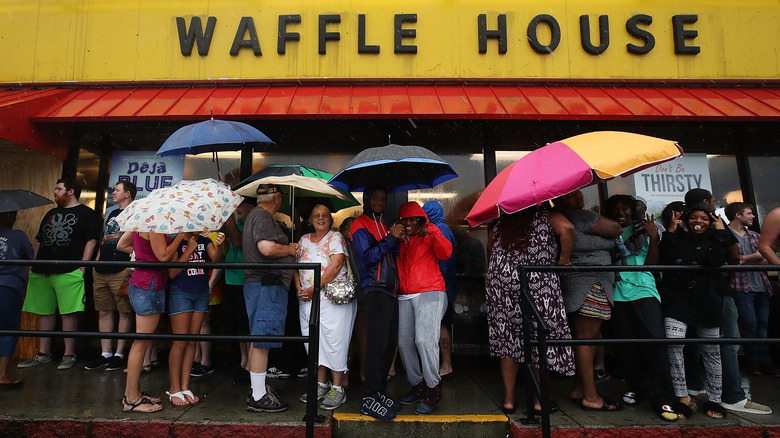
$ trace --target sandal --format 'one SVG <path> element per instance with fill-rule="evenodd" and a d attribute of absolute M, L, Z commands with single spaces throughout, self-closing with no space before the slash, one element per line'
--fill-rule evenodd
<path fill-rule="evenodd" d="M 192 400 L 187 402 L 190 405 L 197 405 L 199 402 L 199 398 L 198 398 L 193 394 L 191 390 L 183 390 L 179 393 L 185 397 L 188 397 Z"/>
<path fill-rule="evenodd" d="M 162 402 L 161 398 L 152 396 L 152 395 L 144 391 L 142 391 L 141 394 L 141 396 L 148 399 L 153 403 L 158 404 Z"/>
<path fill-rule="evenodd" d="M 657 406 L 655 410 L 657 415 L 663 420 L 671 422 L 677 421 L 679 417 L 677 413 L 670 405 L 666 404 L 659 406 Z"/>
<path fill-rule="evenodd" d="M 549 408 L 550 406 L 549 412 L 550 414 L 555 413 L 560 411 L 560 407 L 558 405 L 555 401 L 550 400 L 549 403 Z M 534 408 L 533 411 L 534 415 L 539 416 L 543 413 L 541 409 L 538 409 Z"/>
<path fill-rule="evenodd" d="M 611 412 L 616 412 L 622 410 L 623 406 L 621 402 L 614 402 L 604 398 L 602 406 L 596 408 L 585 406 L 581 401 L 580 406 L 583 411 L 590 411 Z"/>
<path fill-rule="evenodd" d="M 708 417 L 716 419 L 723 419 L 727 416 L 727 411 L 720 404 L 713 402 L 708 402 L 704 404 L 704 409 Z"/>
<path fill-rule="evenodd" d="M 183 391 L 175 392 L 176 393 L 171 393 L 167 390 L 166 393 L 169 397 L 169 401 L 176 407 L 185 407 L 190 405 L 185 396 Z M 173 402 L 174 399 L 178 399 L 182 401 L 182 404 L 178 404 Z"/>
<path fill-rule="evenodd" d="M 624 394 L 622 398 L 623 402 L 628 406 L 634 406 L 641 402 L 643 398 L 637 395 L 637 393 L 629 391 Z"/>
<path fill-rule="evenodd" d="M 697 403 L 692 399 L 688 405 L 680 401 L 674 402 L 671 407 L 681 418 L 691 418 L 694 414 L 697 408 Z"/>
<path fill-rule="evenodd" d="M 122 400 L 123 406 L 123 412 L 151 413 L 159 411 L 163 408 L 161 405 L 154 403 L 148 398 L 142 396 L 133 402 L 129 402 L 125 396 Z M 135 410 L 143 405 L 152 405 L 152 407 L 147 409 L 143 409 Z"/>

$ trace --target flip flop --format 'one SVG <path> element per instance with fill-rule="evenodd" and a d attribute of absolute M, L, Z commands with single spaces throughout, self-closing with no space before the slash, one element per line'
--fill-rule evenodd
<path fill-rule="evenodd" d="M 704 404 L 704 410 L 708 417 L 716 419 L 726 419 L 727 411 L 720 404 L 712 402 L 708 402 Z M 720 415 L 714 415 L 710 413 L 713 412 Z"/>
<path fill-rule="evenodd" d="M 550 414 L 555 413 L 560 411 L 560 408 L 558 404 L 554 401 L 550 400 L 549 402 L 550 410 L 549 408 Z M 534 407 L 533 413 L 537 416 L 541 416 L 543 412 L 542 411 L 541 409 L 535 409 Z"/>
<path fill-rule="evenodd" d="M 133 402 L 129 402 L 126 397 L 123 397 L 122 404 L 123 402 L 123 412 L 146 413 L 151 413 L 160 411 L 162 408 L 162 406 L 154 403 L 145 397 L 141 396 L 141 397 Z M 140 406 L 147 404 L 157 407 L 156 409 L 148 410 L 134 410 Z"/>
<path fill-rule="evenodd" d="M 678 415 L 676 411 L 668 404 L 664 404 L 655 408 L 656 413 L 662 420 L 670 422 L 674 422 L 678 420 Z"/>
<path fill-rule="evenodd" d="M 688 405 L 684 403 L 679 401 L 674 402 L 671 407 L 676 412 L 684 418 L 691 418 L 694 414 L 697 408 L 697 403 L 692 399 Z"/>
<path fill-rule="evenodd" d="M 189 397 L 193 400 L 188 402 L 189 405 L 196 405 L 198 404 L 200 400 L 193 394 L 191 390 L 184 390 L 179 393 L 183 396 L 185 396 L 185 401 L 187 396 L 188 397 Z"/>
<path fill-rule="evenodd" d="M 176 393 L 171 393 L 167 390 L 166 393 L 169 397 L 169 401 L 173 404 L 173 406 L 178 408 L 181 407 L 185 407 L 190 406 L 190 402 L 188 402 L 185 396 L 183 391 L 175 392 Z M 178 399 L 185 403 L 182 404 L 176 404 L 172 402 L 174 398 Z"/>
<path fill-rule="evenodd" d="M 584 411 L 612 412 L 616 412 L 622 410 L 623 406 L 621 402 L 614 402 L 604 398 L 604 401 L 601 407 L 596 408 L 588 407 L 580 403 L 580 408 Z"/>
<path fill-rule="evenodd" d="M 7 383 L 0 383 L 0 388 L 5 389 L 10 389 L 17 388 L 24 384 L 24 380 L 19 379 L 15 379 L 11 382 Z"/>

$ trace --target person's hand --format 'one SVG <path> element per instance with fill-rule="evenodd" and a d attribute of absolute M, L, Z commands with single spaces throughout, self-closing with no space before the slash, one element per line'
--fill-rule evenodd
<path fill-rule="evenodd" d="M 403 233 L 404 226 L 399 223 L 395 223 L 397 224 L 394 224 L 390 227 L 389 232 L 391 234 L 398 239 L 399 239 L 403 236 L 404 232 Z"/>
<path fill-rule="evenodd" d="M 220 232 L 218 232 L 215 241 L 215 245 L 218 246 L 222 245 L 222 243 L 224 243 L 226 237 L 224 233 Z"/>
<path fill-rule="evenodd" d="M 288 245 L 288 247 L 290 250 L 290 255 L 296 256 L 298 254 L 300 247 L 301 246 L 297 243 L 292 243 Z"/>
<path fill-rule="evenodd" d="M 313 296 L 313 291 L 314 289 L 312 285 L 311 287 L 307 288 L 299 288 L 298 291 L 298 296 L 303 302 L 311 301 Z"/>
<path fill-rule="evenodd" d="M 428 225 L 425 225 L 420 227 L 417 234 L 421 237 L 425 237 L 428 233 Z"/>
<path fill-rule="evenodd" d="M 645 221 L 641 225 L 646 232 L 651 241 L 658 241 L 659 236 L 658 235 L 657 228 L 655 224 L 651 219 L 649 215 L 646 215 Z"/>
<path fill-rule="evenodd" d="M 669 226 L 668 231 L 672 233 L 676 231 L 676 230 L 682 222 L 680 218 L 681 218 L 683 212 L 681 211 L 673 211 Z"/>
<path fill-rule="evenodd" d="M 724 230 L 725 226 L 723 221 L 720 215 L 716 216 L 714 214 L 710 214 L 710 216 L 712 220 L 711 226 L 713 229 Z"/>

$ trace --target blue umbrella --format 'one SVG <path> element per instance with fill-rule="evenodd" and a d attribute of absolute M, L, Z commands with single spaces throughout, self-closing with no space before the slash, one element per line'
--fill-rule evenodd
<path fill-rule="evenodd" d="M 428 149 L 418 146 L 404 146 L 392 144 L 386 146 L 369 148 L 359 153 L 340 171 L 327 183 L 347 191 L 363 191 L 369 186 L 381 186 L 386 187 L 392 192 L 431 188 L 443 182 L 458 177 L 457 173 L 453 170 L 450 164 Z"/>
<path fill-rule="evenodd" d="M 156 154 L 161 156 L 195 154 L 211 152 L 238 150 L 245 146 L 255 147 L 272 145 L 273 141 L 259 130 L 247 124 L 233 121 L 218 120 L 212 119 L 206 121 L 184 126 L 173 133 L 163 144 Z M 218 157 L 215 156 L 217 163 L 217 169 L 219 174 Z"/>
<path fill-rule="evenodd" d="M 51 204 L 54 202 L 46 198 L 29 191 L 20 189 L 18 190 L 0 190 L 0 213 L 15 211 Z"/>

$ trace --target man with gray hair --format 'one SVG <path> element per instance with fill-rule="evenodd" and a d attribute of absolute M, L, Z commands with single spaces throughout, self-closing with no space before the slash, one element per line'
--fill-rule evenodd
<path fill-rule="evenodd" d="M 289 243 L 289 239 L 273 216 L 281 208 L 282 199 L 279 186 L 271 184 L 260 184 L 257 189 L 257 206 L 246 217 L 242 234 L 243 258 L 245 262 L 266 264 L 281 263 L 293 263 L 299 248 L 298 243 Z M 288 291 L 293 274 L 293 270 L 245 269 L 244 294 L 251 335 L 284 335 L 285 322 L 287 310 Z M 251 389 L 247 402 L 249 412 L 267 412 L 272 413 L 285 411 L 288 406 L 271 387 L 265 385 L 269 348 L 280 348 L 282 343 L 254 342 L 249 353 L 249 366 Z"/>

